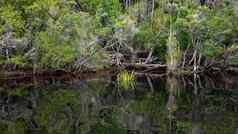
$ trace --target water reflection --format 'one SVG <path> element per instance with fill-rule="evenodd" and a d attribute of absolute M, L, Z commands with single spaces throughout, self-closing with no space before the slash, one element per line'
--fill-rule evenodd
<path fill-rule="evenodd" d="M 139 134 L 214 134 L 218 133 L 225 134 L 232 133 L 237 134 L 238 118 L 238 85 L 236 77 L 228 76 L 201 76 L 195 75 L 193 76 L 169 76 L 165 78 L 139 77 L 138 76 L 135 89 L 131 89 L 123 90 L 111 76 L 104 76 L 86 80 L 72 79 L 59 79 L 55 78 L 36 80 L 38 79 L 28 79 L 24 81 L 14 80 L 8 80 L 0 81 L 0 134 L 52 134 L 54 133 L 61 134 Z"/>
<path fill-rule="evenodd" d="M 177 99 L 179 96 L 179 95 L 181 88 L 179 84 L 178 80 L 175 75 L 174 77 L 172 74 L 172 76 L 168 76 L 167 79 L 167 89 L 169 93 L 167 104 L 167 107 L 166 105 L 168 112 L 168 118 L 170 123 L 169 124 L 169 130 L 171 133 L 175 133 L 176 131 L 176 116 L 174 115 L 176 111 L 178 106 L 177 105 L 176 97 Z"/>

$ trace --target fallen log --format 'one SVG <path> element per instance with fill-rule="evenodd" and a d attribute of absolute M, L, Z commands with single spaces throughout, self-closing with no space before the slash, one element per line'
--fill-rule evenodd
<path fill-rule="evenodd" d="M 155 64 L 151 64 L 135 63 L 122 63 L 121 62 L 120 67 L 124 68 L 128 70 L 131 70 L 142 71 L 142 73 L 152 73 L 157 74 L 166 73 L 167 67 L 167 65 Z"/>
<path fill-rule="evenodd" d="M 137 72 L 135 74 L 136 77 L 149 77 L 153 79 L 154 78 L 159 78 L 164 77 L 168 75 L 167 73 L 159 74 L 143 73 Z"/>
<path fill-rule="evenodd" d="M 236 67 L 229 67 L 225 69 L 227 70 L 225 71 L 236 73 L 238 73 L 238 68 Z"/>
<path fill-rule="evenodd" d="M 127 67 L 143 68 L 148 68 L 146 69 L 151 68 L 166 68 L 167 66 L 168 65 L 154 64 L 150 64 L 136 63 L 122 63 L 119 65 Z"/>

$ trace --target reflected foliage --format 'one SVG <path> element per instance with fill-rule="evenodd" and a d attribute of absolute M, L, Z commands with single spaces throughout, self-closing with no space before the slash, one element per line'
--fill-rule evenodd
<path fill-rule="evenodd" d="M 47 81 L 40 81 L 34 84 L 18 84 L 14 86 L 10 86 L 2 85 L 0 93 L 0 129 L 2 134 L 18 134 L 37 133 L 51 134 L 55 133 L 60 134 L 111 134 L 152 133 L 156 134 L 161 133 L 165 133 L 187 134 L 194 133 L 198 134 L 202 132 L 206 134 L 215 133 L 234 133 L 238 124 L 237 111 L 238 113 L 237 100 L 237 83 L 230 82 L 228 89 L 225 89 L 225 83 L 221 83 L 215 87 L 210 86 L 211 82 L 205 84 L 202 79 L 208 79 L 207 76 L 199 76 L 200 79 L 191 79 L 187 76 L 172 76 L 165 78 L 152 79 L 154 89 L 152 92 L 145 78 L 137 78 L 134 90 L 118 90 L 115 82 L 110 81 L 110 76 L 101 79 L 91 80 L 87 81 L 81 80 L 76 80 L 67 82 L 63 82 L 59 80 Z M 207 85 L 207 87 L 200 87 L 199 82 L 203 85 Z"/>

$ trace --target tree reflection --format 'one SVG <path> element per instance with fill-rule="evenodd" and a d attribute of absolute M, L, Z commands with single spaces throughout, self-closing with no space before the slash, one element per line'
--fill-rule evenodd
<path fill-rule="evenodd" d="M 214 88 L 211 83 L 204 81 L 212 78 L 198 75 L 188 76 L 176 76 L 172 75 L 165 78 L 151 79 L 149 85 L 146 78 L 137 81 L 136 90 L 120 90 L 120 95 L 118 95 L 117 85 L 109 78 L 105 80 L 79 81 L 74 80 L 68 84 L 58 82 L 42 84 L 41 82 L 34 82 L 38 84 L 22 84 L 12 88 L 3 86 L 0 92 L 0 134 L 17 134 L 36 133 L 51 134 L 55 133 L 64 134 L 70 133 L 77 134 L 126 134 L 130 133 L 147 134 L 171 133 L 184 134 L 228 133 L 237 133 L 238 118 L 237 113 L 237 105 L 236 101 L 237 95 L 237 85 L 230 85 L 220 89 L 219 87 L 226 84 L 219 81 Z M 217 83 L 214 79 L 212 83 Z M 153 90 L 150 89 L 153 85 Z"/>

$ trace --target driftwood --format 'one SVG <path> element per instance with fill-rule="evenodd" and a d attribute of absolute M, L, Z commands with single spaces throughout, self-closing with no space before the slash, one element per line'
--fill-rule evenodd
<path fill-rule="evenodd" d="M 152 64 L 136 63 L 120 63 L 119 67 L 125 69 L 138 71 L 142 73 L 153 73 L 157 74 L 166 73 L 167 67 L 167 65 L 156 64 Z"/>
<path fill-rule="evenodd" d="M 231 72 L 238 73 L 238 67 L 231 67 L 233 66 L 226 68 L 225 70 L 229 72 Z"/>
<path fill-rule="evenodd" d="M 154 64 L 150 64 L 136 63 L 121 63 L 121 65 L 127 67 L 142 68 L 148 69 L 159 68 L 166 68 L 167 66 L 168 65 Z"/>
<path fill-rule="evenodd" d="M 159 74 L 143 73 L 137 72 L 135 73 L 136 77 L 148 77 L 153 79 L 156 78 L 161 78 L 167 76 L 167 73 Z"/>

